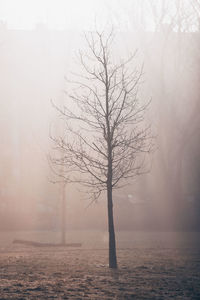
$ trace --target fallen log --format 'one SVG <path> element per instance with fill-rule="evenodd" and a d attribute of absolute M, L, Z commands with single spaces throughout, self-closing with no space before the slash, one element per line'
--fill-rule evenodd
<path fill-rule="evenodd" d="M 42 247 L 61 247 L 59 246 L 66 247 L 80 247 L 83 245 L 80 243 L 64 243 L 66 244 L 58 243 L 44 243 L 32 241 L 24 240 L 19 240 L 17 239 L 12 241 L 14 242 L 12 243 L 17 244 L 21 244 L 29 246 Z"/>

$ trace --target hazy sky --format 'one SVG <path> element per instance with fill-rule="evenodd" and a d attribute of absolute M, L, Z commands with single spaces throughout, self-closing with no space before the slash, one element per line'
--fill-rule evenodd
<path fill-rule="evenodd" d="M 85 0 L 83 1 L 77 0 L 18 0 L 0 0 L 0 19 L 8 23 L 9 28 L 28 29 L 34 28 L 36 23 L 44 22 L 50 28 L 58 29 L 73 28 L 78 28 L 80 27 L 85 29 L 89 27 L 94 21 L 95 17 L 103 18 L 107 18 L 107 14 L 109 10 L 109 6 L 116 8 L 121 1 L 92 0 Z"/>
<path fill-rule="evenodd" d="M 102 23 L 103 27 L 108 21 L 124 30 L 129 30 L 131 27 L 131 23 L 137 14 L 139 21 L 149 30 L 154 30 L 155 26 L 155 21 L 152 12 L 152 8 L 157 15 L 164 9 L 167 13 L 165 18 L 163 21 L 166 23 L 170 23 L 172 18 L 177 17 L 176 13 L 177 5 L 182 5 L 179 7 L 187 7 L 187 18 L 190 18 L 193 8 L 188 0 L 170 0 L 162 2 L 162 0 L 151 1 L 149 0 L 114 0 L 0 0 L 0 20 L 7 23 L 8 28 L 15 29 L 23 29 L 27 30 L 34 29 L 37 23 L 44 23 L 48 28 L 60 30 L 67 29 L 75 29 L 85 30 L 93 28 L 95 19 L 99 27 Z M 193 26 L 196 30 L 196 25 Z"/>

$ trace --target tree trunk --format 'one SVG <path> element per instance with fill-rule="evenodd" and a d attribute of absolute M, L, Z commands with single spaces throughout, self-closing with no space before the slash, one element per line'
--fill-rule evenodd
<path fill-rule="evenodd" d="M 61 212 L 62 216 L 61 225 L 61 243 L 64 245 L 66 242 L 65 238 L 66 234 L 66 213 L 65 192 L 65 182 L 62 186 L 62 194 L 61 198 L 62 196 L 61 202 L 62 200 L 61 207 Z"/>
<path fill-rule="evenodd" d="M 108 186 L 107 191 L 107 195 L 108 213 L 108 222 L 109 240 L 109 267 L 112 268 L 117 268 L 117 262 L 116 251 L 115 232 L 114 227 L 113 212 L 112 193 L 112 187 L 110 186 Z"/>

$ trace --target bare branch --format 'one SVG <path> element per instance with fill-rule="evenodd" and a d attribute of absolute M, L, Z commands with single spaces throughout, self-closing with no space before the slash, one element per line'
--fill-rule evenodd
<path fill-rule="evenodd" d="M 113 62 L 111 53 L 114 35 L 113 28 L 108 34 L 105 32 L 90 32 L 84 35 L 90 54 L 79 51 L 80 64 L 86 76 L 72 73 L 77 78 L 66 81 L 74 88 L 66 92 L 67 98 L 67 103 L 62 107 L 52 104 L 54 108 L 58 111 L 59 115 L 65 121 L 65 137 L 53 139 L 56 149 L 60 149 L 64 154 L 62 160 L 58 158 L 51 162 L 58 167 L 64 165 L 66 174 L 70 174 L 70 181 L 80 183 L 91 191 L 95 199 L 104 191 L 108 189 L 109 183 L 112 188 L 117 188 L 126 184 L 128 180 L 142 173 L 144 168 L 144 161 L 141 156 L 150 152 L 150 146 L 152 141 L 150 127 L 145 126 L 144 121 L 144 115 L 150 103 L 141 104 L 138 98 L 138 91 L 141 81 L 143 73 L 143 65 L 140 70 L 134 69 L 130 71 L 129 67 L 136 55 L 136 51 L 129 57 L 125 60 L 121 60 L 118 64 Z"/>

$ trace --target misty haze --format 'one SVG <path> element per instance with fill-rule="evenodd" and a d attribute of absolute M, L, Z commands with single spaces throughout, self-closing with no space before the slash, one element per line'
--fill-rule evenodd
<path fill-rule="evenodd" d="M 1 134 L 0 211 L 0 299 L 200 299 L 200 180 L 200 92 L 199 88 L 200 70 L 200 0 L 193 0 L 115 0 L 88 0 L 84 1 L 44 0 L 0 0 L 0 130 Z"/>

